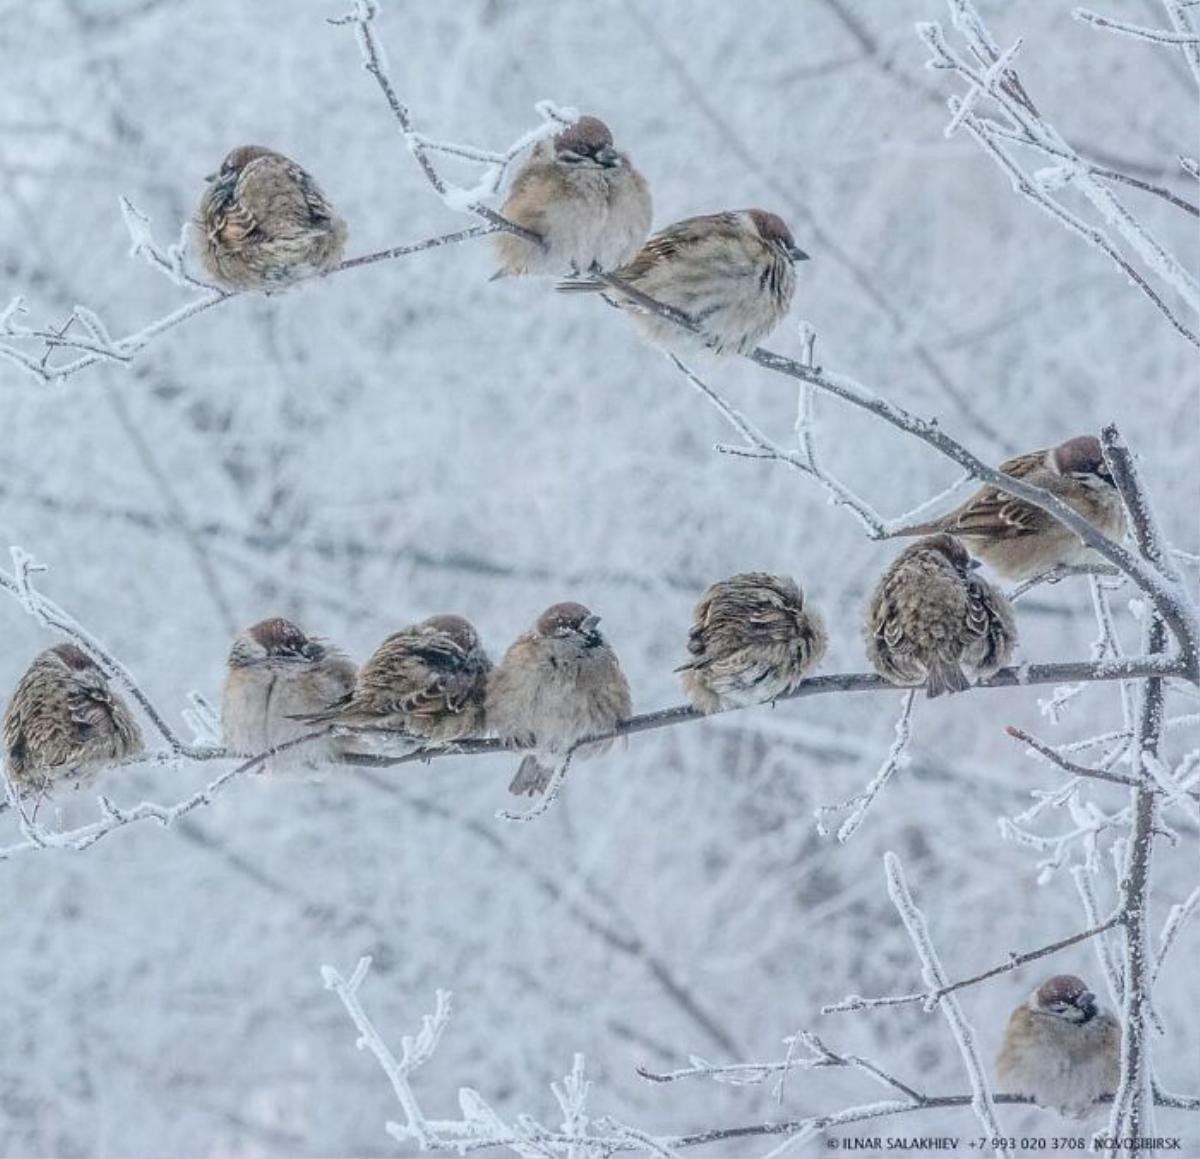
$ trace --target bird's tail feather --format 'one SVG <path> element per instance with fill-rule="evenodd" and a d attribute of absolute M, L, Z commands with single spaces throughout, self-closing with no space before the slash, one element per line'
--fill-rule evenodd
<path fill-rule="evenodd" d="M 565 293 L 580 292 L 598 292 L 607 288 L 606 283 L 596 280 L 575 279 L 559 281 L 555 287 L 556 291 Z"/>
<path fill-rule="evenodd" d="M 970 683 L 957 660 L 946 658 L 937 658 L 928 667 L 926 686 L 927 697 L 931 699 L 946 693 L 960 692 L 969 689 Z"/>
<path fill-rule="evenodd" d="M 530 754 L 522 760 L 509 786 L 509 791 L 513 794 L 519 796 L 525 795 L 532 796 L 544 793 L 555 770 L 546 767 L 540 763 L 534 755 Z"/>
<path fill-rule="evenodd" d="M 939 519 L 920 523 L 907 525 L 903 527 L 887 530 L 882 538 L 918 537 L 937 533 L 946 530 Z"/>

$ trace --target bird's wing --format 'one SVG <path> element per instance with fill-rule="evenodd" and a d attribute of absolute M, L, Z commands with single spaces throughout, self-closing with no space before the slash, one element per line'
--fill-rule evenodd
<path fill-rule="evenodd" d="M 632 261 L 614 273 L 623 280 L 636 282 L 646 275 L 653 267 L 664 261 L 668 261 L 699 242 L 710 240 L 714 233 L 732 230 L 736 225 L 736 216 L 729 213 L 719 213 L 688 218 L 667 227 L 649 239 Z"/>
<path fill-rule="evenodd" d="M 967 537 L 978 536 L 990 539 L 1012 539 L 1042 531 L 1051 518 L 1042 510 L 992 485 L 985 485 L 958 507 L 938 518 L 900 529 L 892 534 L 906 536 L 946 532 Z M 1012 478 L 1023 479 L 1044 463 L 1047 452 L 1043 449 L 1012 458 L 1001 464 L 999 470 Z"/>

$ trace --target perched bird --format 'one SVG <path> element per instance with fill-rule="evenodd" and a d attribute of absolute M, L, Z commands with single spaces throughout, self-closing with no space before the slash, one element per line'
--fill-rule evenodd
<path fill-rule="evenodd" d="M 894 536 L 914 536 L 943 531 L 968 540 L 973 553 L 1001 575 L 1016 580 L 1024 580 L 1059 567 L 1097 562 L 1099 558 L 1076 534 L 1045 511 L 994 486 L 985 485 L 960 506 L 938 518 L 890 533 Z M 1102 454 L 1100 443 L 1094 436 L 1077 436 L 1053 448 L 1034 451 L 1001 463 L 1000 472 L 1053 493 L 1110 539 L 1119 541 L 1125 536 L 1125 516 L 1123 504 Z"/>
<path fill-rule="evenodd" d="M 218 173 L 212 175 L 194 216 L 193 229 L 203 267 L 222 286 L 231 290 L 274 290 L 313 274 L 326 272 L 342 259 L 348 229 L 309 174 L 295 162 L 265 147 L 249 145 L 235 148 L 225 158 Z"/>
<path fill-rule="evenodd" d="M 484 706 L 487 676 L 492 667 L 473 625 L 458 615 L 437 615 L 389 635 L 359 671 L 353 690 L 321 711 L 301 716 L 306 723 L 334 722 L 345 725 L 369 725 L 398 730 L 427 741 L 445 743 L 485 732 Z"/>
<path fill-rule="evenodd" d="M 699 336 L 649 309 L 598 278 L 559 283 L 562 291 L 612 291 L 618 304 L 629 310 L 651 340 L 669 349 L 693 350 L 698 344 L 717 352 L 732 351 L 747 353 L 776 326 L 789 311 L 796 284 L 795 263 L 809 258 L 795 243 L 787 225 L 776 215 L 757 208 L 692 217 L 669 226 L 649 239 L 632 261 L 611 271 L 612 275 L 635 290 L 686 315 L 702 328 Z"/>
<path fill-rule="evenodd" d="M 499 232 L 494 239 L 500 268 L 493 278 L 528 274 L 563 275 L 611 268 L 632 259 L 648 235 L 652 218 L 652 201 L 647 182 L 625 155 L 615 149 L 611 130 L 596 117 L 584 116 L 549 140 L 540 143 L 518 173 L 500 210 L 503 217 L 540 235 L 541 244 L 512 233 Z"/>
<path fill-rule="evenodd" d="M 309 637 L 291 621 L 276 617 L 254 624 L 236 637 L 229 655 L 222 699 L 221 716 L 226 747 L 249 757 L 313 731 L 295 717 L 320 710 L 351 691 L 355 682 L 356 667 L 343 653 L 323 641 Z M 335 743 L 326 739 L 279 752 L 260 768 L 265 773 L 300 773 L 317 769 L 335 753 Z"/>
<path fill-rule="evenodd" d="M 1013 1093 L 1031 1096 L 1040 1107 L 1057 1110 L 1064 1117 L 1081 1119 L 1097 1113 L 1096 1098 L 1116 1093 L 1120 1075 L 1121 1024 L 1114 1016 L 1097 1008 L 1096 999 L 1080 978 L 1070 975 L 1057 975 L 1047 980 L 1010 1016 L 996 1062 L 997 1079 Z"/>
<path fill-rule="evenodd" d="M 489 679 L 487 698 L 488 724 L 497 736 L 535 750 L 523 759 L 509 787 L 515 795 L 543 794 L 556 767 L 578 739 L 608 730 L 631 713 L 630 688 L 615 653 L 598 630 L 599 618 L 579 603 L 563 602 L 545 609 L 533 626 L 514 641 Z M 588 759 L 608 751 L 611 742 L 602 742 L 579 749 L 573 759 Z"/>
<path fill-rule="evenodd" d="M 687 647 L 693 658 L 678 669 L 687 696 L 697 709 L 705 713 L 769 701 L 792 689 L 823 657 L 828 643 L 823 620 L 817 611 L 805 607 L 803 594 L 792 578 L 757 572 L 738 574 L 709 586 L 696 607 Z"/>
<path fill-rule="evenodd" d="M 871 598 L 866 629 L 868 655 L 877 671 L 889 681 L 902 686 L 925 686 L 929 698 L 970 687 L 968 673 L 976 679 L 986 678 L 1009 660 L 1017 639 L 1012 607 L 1000 592 L 971 572 L 979 565 L 956 539 L 944 533 L 931 536 L 906 548 L 883 574 Z"/>
<path fill-rule="evenodd" d="M 71 780 L 78 786 L 107 765 L 138 755 L 144 749 L 140 728 L 124 700 L 110 688 L 107 676 L 85 652 L 72 643 L 61 643 L 39 654 L 19 681 L 6 710 L 4 725 L 6 762 L 10 778 L 20 793 L 46 793 L 55 782 Z"/>

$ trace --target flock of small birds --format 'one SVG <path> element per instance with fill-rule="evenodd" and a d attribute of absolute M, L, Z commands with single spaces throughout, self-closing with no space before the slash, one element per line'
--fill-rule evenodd
<path fill-rule="evenodd" d="M 221 708 L 225 744 L 231 752 L 254 757 L 329 725 L 327 736 L 273 754 L 260 771 L 281 776 L 309 776 L 376 732 L 425 748 L 490 735 L 527 751 L 509 786 L 514 795 L 543 795 L 555 770 L 582 739 L 609 733 L 633 712 L 629 683 L 593 612 L 577 602 L 549 606 L 493 666 L 472 623 L 457 615 L 436 615 L 389 635 L 360 669 L 338 648 L 280 617 L 266 619 L 239 633 L 229 654 Z M 541 239 L 503 231 L 494 237 L 500 276 L 562 276 L 562 290 L 606 292 L 660 346 L 750 351 L 788 313 L 796 285 L 795 263 L 806 259 L 781 217 L 757 208 L 686 218 L 649 237 L 653 206 L 647 183 L 599 119 L 587 115 L 536 147 L 511 183 L 502 216 Z M 893 535 L 919 537 L 885 569 L 869 602 L 864 628 L 867 655 L 877 672 L 896 686 L 925 688 L 929 698 L 966 689 L 1008 663 L 1018 638 L 1013 608 L 1004 594 L 976 572 L 981 562 L 1006 579 L 1018 580 L 1095 560 L 1078 536 L 1039 508 L 987 485 L 941 518 L 899 529 Z M 310 175 L 295 162 L 267 148 L 244 145 L 230 152 L 204 192 L 193 222 L 200 262 L 215 281 L 229 290 L 272 290 L 332 269 L 342 260 L 348 229 Z M 752 571 L 713 583 L 696 606 L 680 680 L 693 707 L 705 713 L 773 701 L 794 691 L 823 658 L 829 642 L 824 622 L 792 578 Z M 40 653 L 20 680 L 4 713 L 5 758 L 10 781 L 21 795 L 40 797 L 145 752 L 139 723 L 94 658 L 68 642 Z M 1086 1116 L 1099 1096 L 1116 1090 L 1121 1029 L 1080 979 L 1064 975 L 1047 980 L 1010 1019 L 996 1067 L 1001 1081 L 1066 1115 Z M 1096 438 L 1087 434 L 1007 461 L 1000 471 L 1052 492 L 1111 539 L 1125 536 L 1124 509 Z M 695 335 L 637 302 L 640 295 L 682 312 L 700 327 Z M 573 752 L 574 760 L 600 755 L 612 741 L 595 741 Z"/>

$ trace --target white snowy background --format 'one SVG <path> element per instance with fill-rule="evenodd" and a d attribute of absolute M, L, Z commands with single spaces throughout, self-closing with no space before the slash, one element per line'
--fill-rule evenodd
<path fill-rule="evenodd" d="M 1120 726 L 1116 686 L 1093 686 L 1072 703 L 1057 728 L 1038 713 L 1051 688 L 990 692 L 917 705 L 911 767 L 897 776 L 847 846 L 815 834 L 812 811 L 860 788 L 889 744 L 900 694 L 812 698 L 649 734 L 572 773 L 558 806 L 527 826 L 500 821 L 512 758 L 452 759 L 364 775 L 340 769 L 323 786 L 240 784 L 172 829 L 131 825 L 82 854 L 49 851 L 0 863 L 0 1153 L 6 1156 L 331 1156 L 405 1153 L 382 1132 L 394 1098 L 318 971 L 375 957 L 361 998 L 392 1041 L 414 1029 L 438 986 L 455 991 L 455 1016 L 435 1060 L 414 1079 L 430 1112 L 454 1115 L 457 1086 L 474 1086 L 502 1112 L 556 1117 L 548 1085 L 585 1053 L 597 1111 L 664 1133 L 797 1116 L 878 1097 L 864 1077 L 831 1071 L 790 1076 L 780 1107 L 765 1088 L 646 1084 L 634 1067 L 782 1057 L 781 1039 L 803 1026 L 936 1094 L 967 1089 L 943 1019 L 918 1007 L 821 1017 L 823 1002 L 921 988 L 912 948 L 885 894 L 881 853 L 897 851 L 952 978 L 1086 926 L 1066 870 L 1037 885 L 1036 853 L 1003 841 L 996 822 L 1060 779 L 1002 734 L 1018 723 L 1055 742 Z M 793 572 L 832 628 L 826 671 L 864 670 L 859 628 L 866 593 L 893 553 L 797 474 L 712 452 L 730 432 L 676 373 L 597 300 L 559 297 L 537 281 L 493 283 L 486 240 L 362 268 L 275 298 L 242 297 L 164 336 L 125 371 L 96 367 L 49 388 L 0 363 L 0 536 L 52 567 L 40 587 L 98 634 L 176 720 L 191 688 L 216 699 L 233 630 L 266 614 L 285 614 L 363 658 L 390 629 L 441 610 L 472 617 L 495 656 L 550 601 L 578 598 L 599 612 L 630 676 L 638 711 L 674 703 L 691 606 L 708 581 L 748 568 Z M 818 330 L 817 359 L 941 424 L 990 461 L 1116 422 L 1135 451 L 1171 541 L 1197 549 L 1195 354 L 1103 258 L 1030 207 L 964 137 L 944 140 L 946 80 L 925 70 L 914 21 L 947 18 L 942 0 L 602 0 L 465 0 L 452 4 L 392 0 L 379 21 L 398 88 L 426 133 L 501 148 L 536 121 L 532 103 L 544 96 L 604 116 L 654 188 L 656 226 L 693 213 L 758 204 L 782 214 L 810 254 L 790 320 L 769 345 L 795 356 L 801 318 Z M 301 160 L 350 222 L 353 254 L 467 225 L 435 199 L 410 157 L 331 0 L 44 0 L 0 3 L 0 298 L 21 292 L 42 318 L 90 304 L 122 333 L 176 305 L 179 292 L 128 253 L 117 197 L 130 195 L 169 241 L 228 147 L 263 142 Z M 1071 0 L 987 0 L 979 5 L 1005 43 L 1023 35 L 1022 77 L 1042 110 L 1081 151 L 1188 192 L 1173 158 L 1196 149 L 1196 88 L 1173 51 L 1107 35 L 1071 20 Z M 821 398 L 818 429 L 828 465 L 892 515 L 953 481 L 949 464 L 888 427 Z M 1193 923 L 1162 976 L 1155 1061 L 1167 1087 L 1197 1093 L 1200 1047 Z M 1024 660 L 1086 658 L 1095 632 L 1085 581 L 1035 591 L 1019 611 Z M 1010 1009 L 1049 972 L 1078 971 L 1104 991 L 1092 948 L 1085 944 L 960 996 L 990 1059 Z M 788 381 L 735 358 L 703 371 L 762 428 L 786 442 L 796 406 Z M 202 768 L 109 775 L 101 787 L 120 801 L 178 799 L 213 775 Z M 1196 832 L 1158 846 L 1155 925 L 1196 884 Z M 10 600 L 0 604 L 0 690 L 52 639 Z M 1127 199 L 1194 266 L 1194 219 L 1130 190 Z M 979 1133 L 968 1109 L 887 1121 L 881 1133 Z M 1029 1108 L 999 1108 L 1006 1130 L 1081 1134 Z M 1200 1149 L 1200 1116 L 1160 1110 L 1159 1131 Z M 1157 4 L 1124 0 L 1113 14 L 1160 24 Z M 1127 644 L 1137 647 L 1127 588 L 1116 599 Z M 770 1143 L 753 1140 L 696 1154 L 759 1155 Z M 95 816 L 90 794 L 65 806 L 66 823 Z M 1113 809 L 1124 790 L 1093 784 L 1086 793 Z M 1199 743 L 1187 728 L 1171 734 L 1169 756 Z"/>

